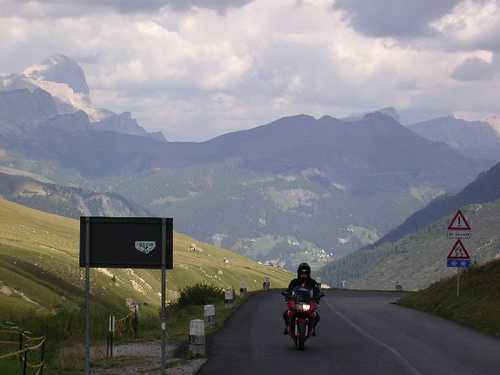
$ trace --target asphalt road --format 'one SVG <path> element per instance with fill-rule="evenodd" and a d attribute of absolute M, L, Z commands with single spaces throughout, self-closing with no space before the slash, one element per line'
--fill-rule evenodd
<path fill-rule="evenodd" d="M 295 374 L 318 375 L 326 374 L 359 375 L 500 375 L 500 338 L 482 334 L 466 327 L 423 313 L 400 307 L 391 303 L 401 296 L 395 293 L 335 291 L 327 292 L 321 303 L 321 319 L 317 337 L 313 337 L 306 342 L 306 349 L 302 352 L 296 350 L 290 338 L 282 334 L 283 327 L 282 314 L 286 307 L 279 292 L 262 293 L 253 297 L 232 316 L 222 330 L 208 338 L 208 361 L 199 374 L 204 375 L 238 375 Z"/>

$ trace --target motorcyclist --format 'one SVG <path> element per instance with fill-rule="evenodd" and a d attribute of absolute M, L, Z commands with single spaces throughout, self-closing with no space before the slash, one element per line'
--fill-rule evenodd
<path fill-rule="evenodd" d="M 306 263 L 302 263 L 298 266 L 297 273 L 297 278 L 292 280 L 289 285 L 287 295 L 291 296 L 293 289 L 299 286 L 305 287 L 313 290 L 313 298 L 319 305 L 321 296 L 320 286 L 321 285 L 311 278 L 311 270 L 310 266 Z M 286 335 L 289 333 L 288 329 L 289 325 L 288 312 L 287 310 L 283 315 L 285 326 L 284 334 Z M 316 326 L 319 322 L 320 318 L 318 313 L 316 313 L 316 318 L 313 326 L 312 335 L 316 337 Z"/>

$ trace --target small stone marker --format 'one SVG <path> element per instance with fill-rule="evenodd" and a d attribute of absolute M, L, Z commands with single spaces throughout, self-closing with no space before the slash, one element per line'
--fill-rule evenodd
<path fill-rule="evenodd" d="M 248 290 L 246 282 L 242 281 L 241 283 L 240 281 L 240 294 L 242 298 L 246 297 Z"/>
<path fill-rule="evenodd" d="M 194 355 L 205 355 L 206 350 L 205 349 L 205 342 L 206 344 L 205 335 L 205 322 L 199 319 L 195 319 L 190 321 L 189 337 L 189 351 Z"/>
<path fill-rule="evenodd" d="M 204 320 L 207 326 L 210 327 L 214 326 L 215 324 L 216 313 L 215 312 L 215 306 L 213 305 L 205 305 L 204 308 Z"/>
<path fill-rule="evenodd" d="M 229 289 L 225 289 L 225 296 L 224 301 L 226 309 L 227 308 L 229 308 L 233 306 L 234 298 L 234 290 L 231 288 L 227 288 Z"/>
<path fill-rule="evenodd" d="M 263 283 L 263 290 L 268 291 L 270 290 L 271 283 L 269 277 L 265 277 Z"/>

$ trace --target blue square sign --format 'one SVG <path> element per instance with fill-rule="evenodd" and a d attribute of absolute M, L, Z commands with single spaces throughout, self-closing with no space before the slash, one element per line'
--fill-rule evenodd
<path fill-rule="evenodd" d="M 448 267 L 463 268 L 469 268 L 471 263 L 471 260 L 469 259 L 448 259 L 447 261 L 447 265 Z"/>

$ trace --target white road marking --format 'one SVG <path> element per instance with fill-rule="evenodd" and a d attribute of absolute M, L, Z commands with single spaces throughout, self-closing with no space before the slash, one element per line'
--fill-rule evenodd
<path fill-rule="evenodd" d="M 347 317 L 336 309 L 325 299 L 325 302 L 332 312 L 334 313 L 350 326 L 360 333 L 362 335 L 381 347 L 384 348 L 396 356 L 408 369 L 414 375 L 424 375 L 416 369 L 404 356 L 395 349 L 389 345 L 383 342 L 364 330 L 359 326 L 353 322 Z"/>

